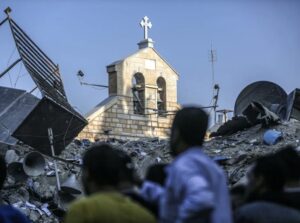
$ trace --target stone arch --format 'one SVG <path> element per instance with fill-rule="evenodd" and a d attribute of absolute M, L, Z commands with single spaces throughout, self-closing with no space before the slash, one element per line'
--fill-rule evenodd
<path fill-rule="evenodd" d="M 133 103 L 133 108 L 134 114 L 144 114 L 145 112 L 145 79 L 143 74 L 139 72 L 133 75 L 132 81 L 132 85 Z"/>
<path fill-rule="evenodd" d="M 166 82 L 164 78 L 163 77 L 159 77 L 157 80 L 157 88 L 158 86 L 157 95 L 157 105 L 158 113 L 161 117 L 162 116 L 166 114 L 166 104 L 167 106 L 166 99 Z"/>

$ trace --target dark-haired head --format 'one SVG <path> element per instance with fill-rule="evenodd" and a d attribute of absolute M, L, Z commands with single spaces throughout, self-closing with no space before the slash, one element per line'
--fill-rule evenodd
<path fill-rule="evenodd" d="M 124 183 L 135 184 L 137 179 L 136 178 L 134 170 L 134 165 L 131 158 L 128 154 L 123 151 L 119 150 L 117 150 L 120 156 L 122 161 L 121 164 L 120 181 Z"/>
<path fill-rule="evenodd" d="M 124 161 L 123 152 L 115 149 L 108 144 L 98 144 L 89 148 L 87 152 L 84 154 L 83 161 L 83 174 L 82 179 L 85 190 L 87 194 L 93 193 L 103 189 L 116 189 L 120 181 L 120 176 L 122 175 L 124 166 Z"/>
<path fill-rule="evenodd" d="M 4 184 L 4 182 L 6 178 L 7 174 L 7 169 L 5 159 L 4 160 L 3 156 L 0 155 L 0 190 L 1 190 Z"/>
<path fill-rule="evenodd" d="M 175 116 L 171 130 L 171 134 L 170 145 L 172 154 L 176 156 L 177 155 L 189 147 L 196 146 L 202 146 L 208 125 L 208 116 L 204 110 L 198 107 L 185 107 L 177 112 Z"/>
<path fill-rule="evenodd" d="M 280 194 L 283 190 L 284 185 L 287 171 L 286 167 L 282 161 L 277 156 L 273 155 L 269 155 L 258 158 L 255 163 L 248 175 L 248 192 L 251 201 L 263 194 Z"/>
<path fill-rule="evenodd" d="M 260 158 L 256 160 L 253 170 L 254 175 L 257 177 L 261 177 L 264 179 L 264 183 L 269 190 L 277 191 L 281 191 L 283 188 L 285 180 L 286 173 L 287 173 L 286 167 L 282 161 L 277 157 L 273 155 L 269 155 Z"/>
<path fill-rule="evenodd" d="M 168 164 L 160 163 L 156 163 L 158 164 L 154 164 L 149 167 L 146 174 L 145 180 L 151 181 L 161 185 L 162 186 L 164 186 L 166 177 L 166 173 L 165 169 L 167 165 Z"/>
<path fill-rule="evenodd" d="M 289 145 L 282 148 L 278 151 L 277 151 L 275 155 L 284 162 L 288 171 L 287 171 L 286 175 L 287 181 L 288 184 L 294 182 L 299 183 L 300 179 L 300 157 L 296 150 L 292 145 Z"/>

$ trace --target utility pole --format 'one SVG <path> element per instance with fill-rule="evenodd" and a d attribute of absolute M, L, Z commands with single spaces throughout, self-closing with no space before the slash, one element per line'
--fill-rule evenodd
<path fill-rule="evenodd" d="M 214 64 L 217 60 L 216 50 L 213 49 L 212 44 L 211 42 L 211 48 L 209 52 L 209 60 L 211 63 L 212 79 L 212 87 L 214 87 L 215 83 L 215 79 L 214 68 Z"/>
<path fill-rule="evenodd" d="M 217 60 L 216 50 L 213 49 L 212 42 L 211 44 L 211 48 L 209 52 L 209 60 L 211 63 L 212 81 L 212 85 L 213 93 L 212 98 L 213 96 L 213 101 L 214 119 L 214 123 L 215 125 L 217 121 L 216 119 L 217 115 L 216 114 L 216 109 L 218 106 L 217 102 L 218 104 L 219 89 L 220 89 L 219 85 L 215 83 L 215 77 L 214 64 Z"/>

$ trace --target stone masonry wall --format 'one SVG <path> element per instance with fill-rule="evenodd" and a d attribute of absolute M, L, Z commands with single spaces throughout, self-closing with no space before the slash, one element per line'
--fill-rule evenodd
<path fill-rule="evenodd" d="M 81 139 L 85 138 L 94 141 L 98 139 L 102 140 L 108 138 L 104 133 L 105 130 L 111 130 L 109 136 L 120 139 L 135 139 L 147 137 L 152 137 L 167 138 L 169 134 L 171 124 L 173 119 L 173 115 L 169 115 L 165 117 L 160 117 L 152 111 L 148 111 L 146 115 L 137 115 L 133 114 L 133 103 L 131 99 L 124 97 L 120 97 L 115 104 L 89 121 L 89 123 L 77 137 Z M 169 103 L 168 107 L 174 110 L 178 109 L 177 103 Z"/>

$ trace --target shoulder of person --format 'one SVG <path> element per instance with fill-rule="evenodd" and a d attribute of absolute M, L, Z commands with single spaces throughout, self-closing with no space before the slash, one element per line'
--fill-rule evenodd
<path fill-rule="evenodd" d="M 237 223 L 241 222 L 245 222 L 247 220 L 256 220 L 262 222 L 272 222 L 275 218 L 277 223 L 278 222 L 290 222 L 288 223 L 296 222 L 300 222 L 300 213 L 298 210 L 279 204 L 270 202 L 262 201 L 256 201 L 258 202 L 254 202 L 247 204 L 244 205 L 237 210 L 235 214 L 235 218 Z"/>
<path fill-rule="evenodd" d="M 16 222 L 23 223 L 28 223 L 30 222 L 28 218 L 20 211 L 12 206 L 8 205 L 1 205 L 0 208 L 0 222 L 7 223 L 13 223 L 9 220 L 4 220 L 6 219 L 10 219 L 12 218 L 16 220 Z"/>

